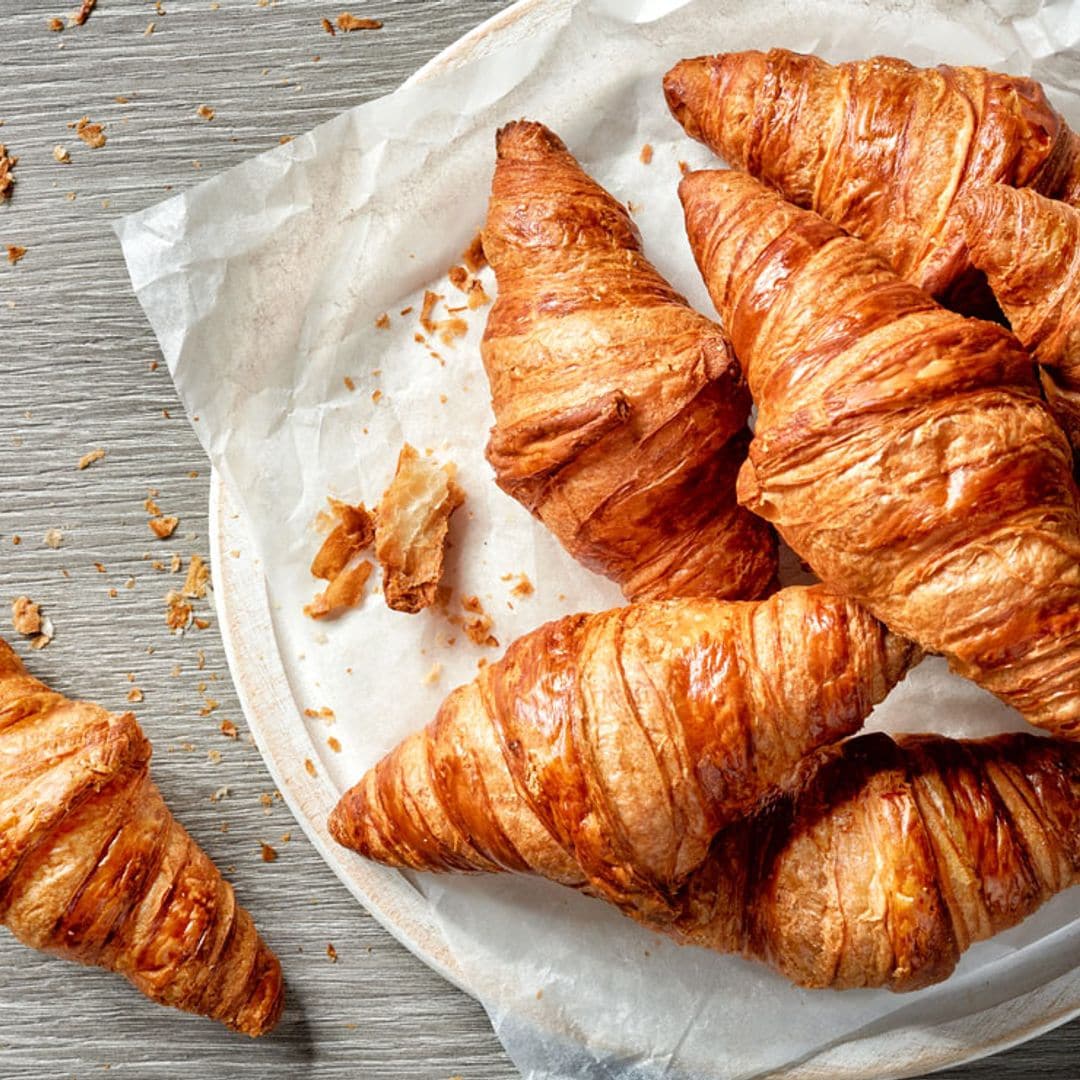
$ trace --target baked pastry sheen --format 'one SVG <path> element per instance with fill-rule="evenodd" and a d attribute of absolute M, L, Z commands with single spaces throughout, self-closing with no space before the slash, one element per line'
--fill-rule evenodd
<path fill-rule="evenodd" d="M 61 957 L 121 973 L 151 1000 L 215 1019 L 250 1036 L 265 1034 L 275 1025 L 284 1002 L 281 967 L 215 866 L 174 819 L 149 776 L 151 748 L 131 713 L 113 714 L 94 704 L 69 700 L 31 677 L 10 647 L 0 640 L 0 920 L 23 943 Z"/>
<path fill-rule="evenodd" d="M 1080 737 L 1080 512 L 1069 444 L 1038 395 L 1031 359 L 1011 334 L 996 324 L 961 317 L 941 308 L 924 292 L 899 278 L 875 250 L 816 215 L 793 206 L 743 172 L 717 171 L 689 174 L 680 185 L 691 246 L 744 367 L 759 411 L 753 444 L 738 481 L 741 501 L 776 524 L 792 548 L 832 587 L 864 603 L 894 631 L 948 657 L 953 668 L 990 690 L 1034 722 L 1062 735 Z"/>
<path fill-rule="evenodd" d="M 678 890 L 692 870 L 701 864 L 718 829 L 755 806 L 811 750 L 851 734 L 919 656 L 917 648 L 889 633 L 863 609 L 818 587 L 785 589 L 764 601 L 736 603 L 699 599 L 643 603 L 595 615 L 574 615 L 548 624 L 514 642 L 504 657 L 448 696 L 432 724 L 406 739 L 343 797 L 329 820 L 332 834 L 348 847 L 387 864 L 429 870 L 532 872 L 604 897 L 637 917 L 671 921 L 679 909 Z"/>
<path fill-rule="evenodd" d="M 809 208 L 882 250 L 900 274 L 929 292 L 967 310 L 983 310 L 985 285 L 972 273 L 960 221 L 953 208 L 958 195 L 975 186 L 993 182 L 1033 188 L 1049 196 L 1080 203 L 1080 142 L 1034 81 L 974 67 L 917 68 L 902 60 L 884 57 L 832 65 L 815 56 L 775 49 L 722 54 L 681 61 L 665 75 L 664 90 L 671 110 L 690 135 L 706 143 L 730 165 L 751 173 L 802 207 Z"/>
<path fill-rule="evenodd" d="M 639 235 L 625 208 L 585 174 L 557 136 L 540 124 L 523 121 L 504 126 L 497 135 L 497 159 L 483 244 L 498 281 L 498 297 L 490 313 L 482 346 L 496 420 L 487 452 L 500 487 L 537 515 L 576 559 L 615 580 L 630 599 L 696 595 L 752 599 L 772 584 L 776 569 L 775 537 L 769 526 L 737 505 L 734 483 L 748 443 L 749 396 L 725 336 L 717 325 L 691 309 L 643 256 Z"/>
<path fill-rule="evenodd" d="M 973 264 L 984 272 L 1015 334 L 1043 366 L 1043 385 L 1049 404 L 1068 435 L 1075 450 L 1080 447 L 1080 210 L 1028 190 L 1017 190 L 999 184 L 970 189 L 958 203 Z"/>

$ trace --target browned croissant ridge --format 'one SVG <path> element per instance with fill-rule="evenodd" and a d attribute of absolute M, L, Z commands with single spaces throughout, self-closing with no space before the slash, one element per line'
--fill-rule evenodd
<path fill-rule="evenodd" d="M 756 816 L 733 825 L 717 837 L 708 860 L 689 880 L 681 895 L 682 913 L 667 929 L 682 940 L 763 960 L 801 986 L 837 988 L 883 987 L 895 991 L 912 991 L 948 977 L 967 947 L 1020 922 L 1054 894 L 1080 881 L 1080 745 L 1018 733 L 975 742 L 931 736 L 899 736 L 896 741 L 881 733 L 861 736 L 823 752 L 823 762 L 809 763 L 797 785 Z"/>
<path fill-rule="evenodd" d="M 149 775 L 151 748 L 131 713 L 113 714 L 94 704 L 66 699 L 31 676 L 7 644 L 0 640 L 0 919 L 22 943 L 58 956 L 122 974 L 153 1001 L 210 1017 L 253 1037 L 274 1027 L 284 1002 L 280 966 L 215 866 L 171 815 Z"/>
<path fill-rule="evenodd" d="M 382 863 L 422 870 L 531 872 L 606 898 L 636 917 L 671 923 L 683 910 L 680 888 L 705 858 L 719 828 L 753 808 L 808 752 L 852 733 L 919 656 L 914 646 L 892 635 L 859 606 L 817 587 L 784 589 L 765 601 L 736 603 L 697 598 L 637 604 L 596 615 L 574 615 L 548 624 L 514 642 L 504 657 L 448 696 L 432 724 L 406 739 L 344 795 L 330 818 L 331 833 L 343 844 Z"/>
<path fill-rule="evenodd" d="M 810 212 L 798 209 L 745 174 L 717 170 L 685 176 L 680 188 L 691 246 L 745 371 L 759 411 L 753 444 L 739 479 L 740 499 L 751 509 L 775 523 L 791 547 L 833 588 L 860 601 L 896 632 L 948 657 L 952 666 L 1019 710 L 1032 722 L 1064 736 L 1080 737 L 1080 513 L 1069 444 L 1038 395 L 1031 359 L 1007 329 L 946 311 L 895 273 L 876 251 Z"/>
<path fill-rule="evenodd" d="M 499 486 L 541 519 L 574 558 L 616 581 L 631 600 L 700 595 L 728 598 L 756 598 L 772 584 L 776 569 L 775 538 L 770 527 L 737 505 L 734 483 L 748 444 L 749 396 L 725 336 L 717 325 L 691 309 L 643 256 L 639 235 L 625 208 L 586 175 L 558 137 L 541 124 L 523 121 L 504 126 L 497 135 L 497 161 L 483 243 L 499 285 L 481 346 L 496 419 L 487 452 Z"/>
<path fill-rule="evenodd" d="M 1075 449 L 1080 449 L 1080 210 L 1059 201 L 1048 199 L 1031 190 L 1019 190 L 999 184 L 970 189 L 958 203 L 973 264 L 984 273 L 1017 337 L 1044 367 L 1043 385 L 1049 403 Z"/>
<path fill-rule="evenodd" d="M 670 109 L 689 134 L 707 145 L 733 166 L 751 173 L 799 205 L 813 210 L 882 250 L 902 276 L 963 310 L 985 310 L 985 284 L 972 271 L 955 202 L 967 189 L 993 182 L 1031 188 L 1052 197 L 1080 204 L 1080 142 L 1034 81 L 971 67 L 918 68 L 888 56 L 833 66 L 815 56 L 775 49 L 721 54 L 682 61 L 666 74 L 663 85 Z"/>

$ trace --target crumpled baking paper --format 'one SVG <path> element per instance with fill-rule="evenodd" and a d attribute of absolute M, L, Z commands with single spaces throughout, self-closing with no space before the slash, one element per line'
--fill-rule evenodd
<path fill-rule="evenodd" d="M 699 167 L 715 161 L 669 118 L 660 92 L 660 76 L 676 59 L 701 52 L 784 46 L 837 60 L 887 52 L 920 63 L 978 63 L 1037 76 L 1073 123 L 1080 121 L 1080 8 L 1065 0 L 895 1 L 886 5 L 854 0 L 566 0 L 533 33 L 468 64 L 355 109 L 174 199 L 123 220 L 118 227 L 130 275 L 199 437 L 238 500 L 265 569 L 280 655 L 324 768 L 342 791 L 403 735 L 429 720 L 444 694 L 501 651 L 474 645 L 440 613 L 390 613 L 377 595 L 333 623 L 314 623 L 300 613 L 318 587 L 307 569 L 321 538 L 312 525 L 328 494 L 375 503 L 389 479 L 403 439 L 457 465 L 468 503 L 454 518 L 446 577 L 456 597 L 480 596 L 501 646 L 551 617 L 620 603 L 618 590 L 576 565 L 529 515 L 496 488 L 482 453 L 492 419 L 478 349 L 485 311 L 465 312 L 470 332 L 454 344 L 415 338 L 424 288 L 445 296 L 434 317 L 464 302 L 445 277 L 483 221 L 498 124 L 523 115 L 551 124 L 595 177 L 632 206 L 651 258 L 702 311 L 712 311 L 691 259 L 676 193 L 680 160 Z M 916 1028 L 978 1011 L 1068 972 L 1080 962 L 1080 891 L 1066 892 L 1014 931 L 971 949 L 949 982 L 918 994 L 802 992 L 761 966 L 669 943 L 601 904 L 538 880 L 509 876 L 435 880 L 416 874 L 414 884 L 430 903 L 467 985 L 483 1001 L 508 1052 L 527 1078 L 748 1078 L 774 1074 L 847 1040 L 902 1027 Z M 875 714 L 871 726 L 973 735 L 1018 725 L 1005 708 L 929 660 Z M 332 707 L 342 753 L 326 750 L 326 721 L 303 713 Z M 537 589 L 526 598 L 511 591 L 524 572 Z M 905 1063 L 889 1062 L 877 1075 L 898 1075 Z M 648 166 L 639 157 L 645 142 L 655 150 Z"/>

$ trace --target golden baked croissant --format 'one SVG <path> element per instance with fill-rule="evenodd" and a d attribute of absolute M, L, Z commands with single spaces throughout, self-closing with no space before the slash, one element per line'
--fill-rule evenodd
<path fill-rule="evenodd" d="M 684 941 L 764 960 L 800 986 L 836 988 L 880 987 L 907 992 L 947 978 L 966 948 L 1022 921 L 1054 894 L 1080 881 L 1080 745 L 1018 733 L 975 742 L 928 736 L 890 737 L 877 733 L 857 737 L 823 752 L 792 788 L 755 817 L 732 825 L 717 837 L 708 860 L 689 880 L 681 896 L 682 912 L 672 924 L 658 926 Z"/>
<path fill-rule="evenodd" d="M 777 566 L 772 529 L 738 506 L 733 486 L 748 443 L 749 396 L 721 328 L 690 308 L 643 256 L 637 231 L 625 208 L 586 175 L 555 134 L 539 124 L 522 121 L 505 126 L 497 135 L 497 162 L 483 244 L 498 281 L 498 297 L 490 313 L 482 346 L 496 420 L 487 452 L 499 485 L 543 521 L 575 559 L 615 580 L 630 599 L 695 595 L 752 599 L 772 584 Z"/>
<path fill-rule="evenodd" d="M 174 819 L 149 776 L 150 746 L 131 713 L 113 714 L 94 704 L 69 700 L 32 677 L 9 646 L 0 639 L 0 919 L 22 943 L 73 960 L 123 974 L 151 1000 L 210 1017 L 251 1036 L 263 1035 L 275 1025 L 284 1002 L 280 965 L 214 865 Z"/>
<path fill-rule="evenodd" d="M 765 601 L 735 603 L 699 598 L 642 603 L 599 614 L 566 616 L 516 640 L 501 661 L 484 668 L 473 682 L 452 692 L 428 727 L 407 738 L 343 796 L 329 821 L 337 841 L 381 863 L 429 870 L 528 871 L 600 895 L 640 917 L 671 919 L 679 886 L 706 856 L 717 830 L 758 803 L 808 752 L 852 733 L 919 656 L 917 648 L 887 631 L 858 605 L 816 587 L 783 589 Z"/>
<path fill-rule="evenodd" d="M 948 658 L 953 669 L 975 680 L 1036 723 L 1064 736 L 1080 737 L 1080 513 L 1069 444 L 1038 395 L 1031 359 L 1007 329 L 942 310 L 926 293 L 899 278 L 875 250 L 814 214 L 797 208 L 744 173 L 718 171 L 689 174 L 680 186 L 692 248 L 742 364 L 759 411 L 753 444 L 739 479 L 740 500 L 770 521 L 827 585 L 864 603 L 893 630 Z"/>
<path fill-rule="evenodd" d="M 971 272 L 961 224 L 953 209 L 956 198 L 972 186 L 993 182 L 1032 188 L 1050 196 L 1080 203 L 1080 142 L 1034 81 L 971 67 L 917 68 L 902 60 L 884 57 L 832 66 L 818 57 L 776 49 L 722 54 L 682 61 L 666 74 L 663 85 L 669 106 L 689 135 L 705 143 L 734 167 L 750 172 L 800 206 L 813 210 L 880 249 L 900 274 L 933 294 L 968 308 L 980 308 L 979 281 Z"/>
<path fill-rule="evenodd" d="M 957 202 L 973 264 L 984 273 L 1017 337 L 1043 366 L 1043 385 L 1048 401 L 1075 448 L 1080 448 L 1080 211 L 1062 202 L 1046 198 L 1031 190 L 1020 190 L 997 184 L 971 189 Z"/>

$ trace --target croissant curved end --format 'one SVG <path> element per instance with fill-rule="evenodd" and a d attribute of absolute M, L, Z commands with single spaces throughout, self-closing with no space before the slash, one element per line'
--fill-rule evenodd
<path fill-rule="evenodd" d="M 663 91 L 668 108 L 690 137 L 700 140 L 704 136 L 689 102 L 700 100 L 707 90 L 709 79 L 705 58 L 681 60 L 663 76 Z"/>
<path fill-rule="evenodd" d="M 499 159 L 537 160 L 553 152 L 567 152 L 567 146 L 554 132 L 541 123 L 525 119 L 519 119 L 503 125 L 496 133 L 496 151 Z"/>

